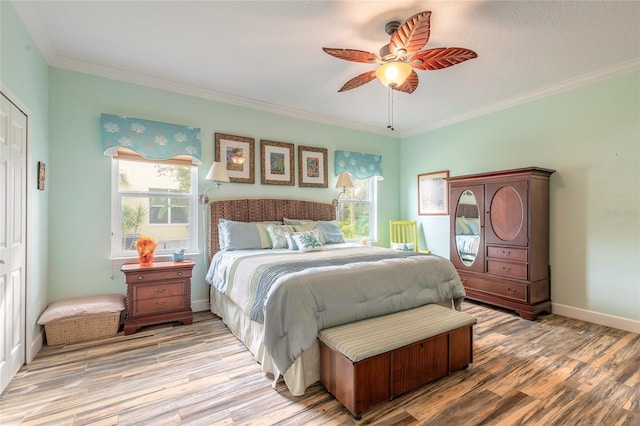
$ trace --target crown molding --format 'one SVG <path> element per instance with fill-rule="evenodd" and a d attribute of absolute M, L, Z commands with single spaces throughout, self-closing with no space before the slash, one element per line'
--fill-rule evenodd
<path fill-rule="evenodd" d="M 242 97 L 176 82 L 156 77 L 77 60 L 61 56 L 57 56 L 49 65 L 53 67 L 87 74 L 148 87 L 182 94 L 227 104 L 314 122 L 398 138 L 401 136 L 389 130 L 326 116 L 319 114 L 314 114 L 299 110 L 256 100 Z"/>
<path fill-rule="evenodd" d="M 620 63 L 616 65 L 591 72 L 547 86 L 541 88 L 503 101 L 486 107 L 453 117 L 409 130 L 401 132 L 402 138 L 430 131 L 460 122 L 490 114 L 495 112 L 513 107 L 546 97 L 574 89 L 628 73 L 640 70 L 640 58 Z"/>

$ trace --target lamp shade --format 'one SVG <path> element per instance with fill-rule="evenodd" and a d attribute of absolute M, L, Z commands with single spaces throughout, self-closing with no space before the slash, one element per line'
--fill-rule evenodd
<path fill-rule="evenodd" d="M 377 68 L 375 74 L 382 84 L 388 87 L 394 88 L 403 84 L 412 71 L 412 69 L 410 65 L 404 62 L 396 61 L 392 61 L 387 63 L 386 63 Z"/>
<path fill-rule="evenodd" d="M 207 180 L 218 182 L 231 182 L 227 172 L 225 165 L 220 162 L 213 162 L 205 178 Z"/>
<path fill-rule="evenodd" d="M 337 183 L 336 184 L 336 188 L 353 188 L 353 182 L 352 182 L 350 174 L 347 172 L 342 172 L 338 177 Z"/>

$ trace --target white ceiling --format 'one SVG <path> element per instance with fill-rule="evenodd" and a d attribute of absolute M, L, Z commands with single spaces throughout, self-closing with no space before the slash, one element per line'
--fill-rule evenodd
<path fill-rule="evenodd" d="M 199 96 L 210 99 L 371 132 L 406 136 L 640 68 L 640 1 L 226 1 L 13 1 L 16 10 L 50 65 Z M 376 81 L 343 93 L 336 92 L 348 79 L 375 67 L 336 59 L 321 51 L 322 47 L 351 48 L 376 52 L 390 40 L 384 29 L 385 22 L 403 20 L 420 11 L 431 10 L 431 38 L 424 49 L 439 47 L 464 47 L 476 51 L 478 58 L 438 71 L 417 71 L 421 82 L 413 94 L 394 92 L 394 133 L 388 132 L 388 90 Z"/>

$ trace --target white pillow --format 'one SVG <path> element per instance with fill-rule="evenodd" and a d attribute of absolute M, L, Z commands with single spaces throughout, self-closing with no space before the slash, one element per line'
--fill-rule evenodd
<path fill-rule="evenodd" d="M 290 238 L 292 238 L 296 246 L 300 252 L 316 251 L 325 250 L 325 248 L 320 241 L 317 233 L 314 229 L 313 231 L 303 232 L 290 233 Z"/>
<path fill-rule="evenodd" d="M 415 243 L 391 243 L 391 247 L 393 250 L 406 251 L 415 251 Z"/>
<path fill-rule="evenodd" d="M 271 241 L 273 249 L 288 248 L 288 240 L 286 234 L 294 231 L 293 226 L 289 225 L 276 225 L 270 224 L 265 226 Z"/>

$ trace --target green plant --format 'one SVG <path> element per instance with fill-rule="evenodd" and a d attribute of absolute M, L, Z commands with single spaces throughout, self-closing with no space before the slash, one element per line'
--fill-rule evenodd
<path fill-rule="evenodd" d="M 123 206 L 122 213 L 122 230 L 124 235 L 131 233 L 136 233 L 138 229 L 145 219 L 147 213 L 147 209 L 143 205 L 139 204 L 133 207 L 127 205 Z"/>

